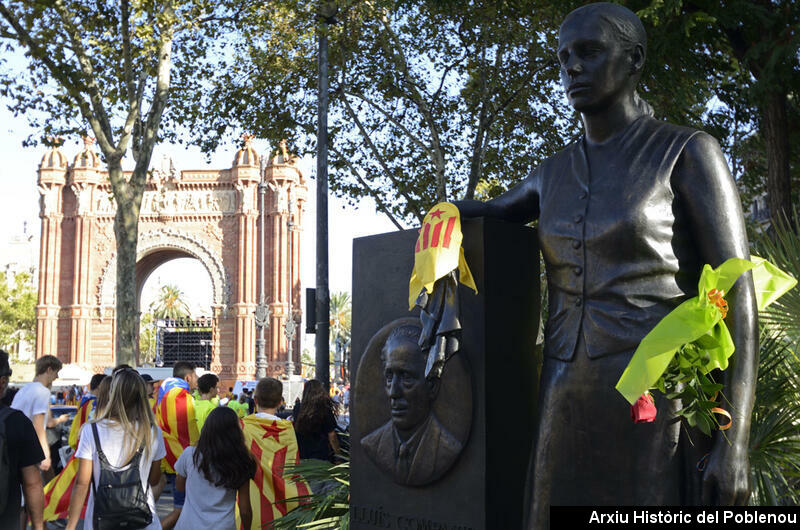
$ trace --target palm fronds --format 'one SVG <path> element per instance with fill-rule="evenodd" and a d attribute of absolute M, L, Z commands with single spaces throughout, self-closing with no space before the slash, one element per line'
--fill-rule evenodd
<path fill-rule="evenodd" d="M 285 467 L 285 476 L 291 475 L 302 478 L 309 484 L 312 492 L 310 495 L 286 500 L 300 502 L 299 507 L 272 522 L 268 527 L 275 530 L 304 529 L 312 530 L 335 529 L 347 530 L 349 526 L 349 488 L 350 462 L 345 455 L 342 462 L 337 464 L 312 459 L 301 461 L 294 465 Z"/>
<path fill-rule="evenodd" d="M 800 211 L 795 210 L 793 214 L 793 220 L 776 221 L 767 232 L 762 234 L 755 242 L 756 252 L 762 257 L 767 259 L 781 269 L 790 273 L 796 278 L 800 278 L 800 237 L 794 227 L 800 227 Z M 768 308 L 761 316 L 761 320 L 771 327 L 779 328 L 791 338 L 796 341 L 800 338 L 800 288 L 796 288 L 789 291 Z"/>
<path fill-rule="evenodd" d="M 800 358 L 797 353 L 800 342 L 800 287 L 789 291 L 760 315 L 762 326 L 759 371 L 750 435 L 750 454 L 752 494 L 750 503 L 756 505 L 800 505 Z M 776 222 L 767 233 L 762 234 L 755 242 L 756 252 L 796 278 L 800 276 L 800 239 L 793 228 L 800 225 L 800 217 L 795 210 L 793 222 Z"/>
<path fill-rule="evenodd" d="M 800 359 L 792 346 L 780 332 L 762 335 L 760 351 L 761 358 L 750 435 L 750 454 L 752 494 L 751 505 L 800 505 L 800 412 Z"/>

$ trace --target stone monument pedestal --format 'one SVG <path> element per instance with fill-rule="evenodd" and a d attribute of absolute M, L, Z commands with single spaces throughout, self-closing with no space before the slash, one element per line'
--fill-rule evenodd
<path fill-rule="evenodd" d="M 460 351 L 446 365 L 433 411 L 440 424 L 462 442 L 458 456 L 440 478 L 419 486 L 402 485 L 368 456 L 360 440 L 372 432 L 391 433 L 392 421 L 380 354 L 380 335 L 368 346 L 372 338 L 389 323 L 402 317 L 418 317 L 419 311 L 408 312 L 408 284 L 413 265 L 417 229 L 355 239 L 353 247 L 353 278 L 352 379 L 354 383 L 351 412 L 351 525 L 355 529 L 389 528 L 398 529 L 476 529 L 521 528 L 525 482 L 531 451 L 540 360 L 534 350 L 540 319 L 539 255 L 535 229 L 488 219 L 463 219 L 463 249 L 479 293 L 459 284 L 462 338 Z"/>

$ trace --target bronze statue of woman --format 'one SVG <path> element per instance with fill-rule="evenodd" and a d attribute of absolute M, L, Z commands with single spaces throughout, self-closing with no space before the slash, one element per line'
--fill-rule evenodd
<path fill-rule="evenodd" d="M 614 387 L 641 339 L 663 317 L 685 299 L 697 295 L 697 281 L 705 262 L 715 267 L 731 257 L 749 258 L 748 245 L 738 192 L 717 142 L 706 133 L 655 120 L 651 109 L 635 92 L 646 55 L 646 35 L 640 20 L 630 10 L 610 3 L 595 3 L 570 12 L 560 28 L 558 54 L 561 78 L 569 103 L 581 114 L 585 135 L 534 169 L 521 184 L 489 202 L 464 201 L 456 203 L 465 217 L 488 216 L 525 223 L 538 219 L 538 235 L 547 270 L 549 307 L 538 409 L 538 424 L 528 481 L 528 529 L 548 528 L 549 505 L 626 505 L 745 504 L 749 495 L 748 441 L 757 367 L 757 314 L 751 277 L 745 274 L 727 296 L 732 308 L 726 320 L 737 346 L 731 365 L 723 375 L 725 404 L 734 418 L 726 439 L 718 433 L 712 440 L 682 427 L 674 414 L 681 404 L 656 396 L 658 416 L 654 423 L 633 424 L 626 402 Z"/>

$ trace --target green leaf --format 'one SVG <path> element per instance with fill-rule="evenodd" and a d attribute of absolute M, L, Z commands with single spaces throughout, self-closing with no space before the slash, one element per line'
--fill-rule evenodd
<path fill-rule="evenodd" d="M 704 413 L 698 413 L 693 416 L 695 420 L 696 426 L 707 436 L 711 435 L 712 426 L 714 425 L 707 415 Z"/>

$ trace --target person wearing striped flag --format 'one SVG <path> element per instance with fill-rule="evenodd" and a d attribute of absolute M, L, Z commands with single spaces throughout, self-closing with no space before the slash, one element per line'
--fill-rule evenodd
<path fill-rule="evenodd" d="M 275 519 L 287 513 L 299 504 L 295 501 L 286 500 L 310 495 L 310 489 L 304 481 L 284 475 L 284 466 L 296 463 L 298 456 L 298 446 L 292 422 L 280 418 L 275 415 L 282 398 L 283 384 L 276 379 L 267 377 L 260 380 L 255 390 L 256 413 L 243 418 L 243 430 L 246 443 L 259 465 L 250 488 L 250 502 L 252 509 L 252 529 L 259 529 L 267 526 Z"/>
<path fill-rule="evenodd" d="M 70 499 L 75 483 L 79 465 L 79 460 L 72 454 L 60 473 L 44 486 L 44 520 L 50 522 L 67 518 L 68 514 Z M 90 380 L 90 393 L 84 396 L 85 400 L 82 400 L 70 431 L 69 444 L 73 451 L 77 449 L 79 439 L 80 427 L 75 434 L 73 443 L 73 431 L 75 424 L 80 422 L 81 426 L 95 417 L 98 410 L 103 408 L 108 401 L 111 377 L 103 374 L 97 374 Z"/>
<path fill-rule="evenodd" d="M 199 436 L 192 392 L 196 387 L 198 378 L 193 365 L 189 362 L 179 361 L 173 365 L 173 376 L 164 380 L 160 386 L 156 403 L 155 417 L 158 425 L 162 430 L 166 451 L 166 455 L 162 462 L 162 470 L 166 474 L 173 491 L 173 508 L 182 508 L 185 500 L 185 492 L 177 491 L 174 487 L 176 462 L 185 448 L 196 444 Z M 178 512 L 173 512 L 174 518 L 168 517 L 162 523 L 163 528 L 172 528 L 176 521 Z"/>
<path fill-rule="evenodd" d="M 96 374 L 91 377 L 89 387 L 89 391 L 82 396 L 78 406 L 76 415 L 73 420 L 70 429 L 68 440 L 69 445 L 74 452 L 77 447 L 80 429 L 89 419 L 95 405 L 96 397 L 95 393 L 97 388 L 106 376 L 105 374 Z"/>

